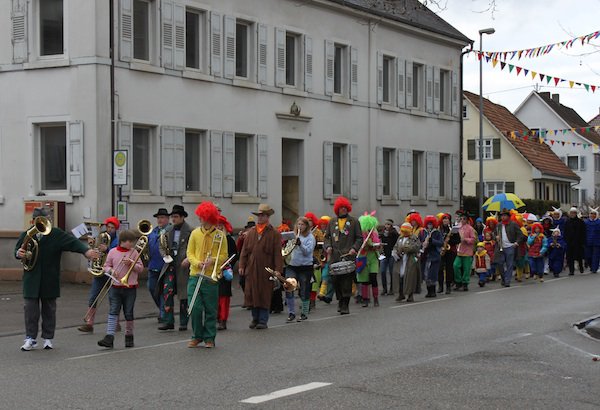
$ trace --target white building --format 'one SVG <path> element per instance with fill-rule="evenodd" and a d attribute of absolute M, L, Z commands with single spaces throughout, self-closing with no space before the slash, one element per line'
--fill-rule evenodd
<path fill-rule="evenodd" d="M 600 135 L 593 130 L 587 131 L 579 129 L 589 125 L 573 109 L 560 103 L 559 94 L 551 94 L 547 92 L 537 92 L 533 91 L 521 104 L 514 113 L 528 128 L 543 132 L 546 138 L 569 142 L 565 144 L 555 143 L 550 146 L 558 157 L 581 178 L 580 183 L 573 186 L 571 201 L 579 206 L 597 203 L 600 199 L 600 152 L 598 146 L 600 142 Z M 556 135 L 553 130 L 565 130 L 569 130 Z M 587 145 L 586 146 L 569 144 L 573 142 Z M 549 133 L 551 129 L 553 133 Z"/>
<path fill-rule="evenodd" d="M 112 213 L 120 192 L 112 186 L 112 150 L 128 150 L 128 185 L 122 186 L 121 199 L 128 202 L 128 219 L 133 226 L 140 218 L 150 218 L 157 208 L 181 203 L 191 212 L 204 198 L 216 201 L 235 226 L 242 226 L 259 202 L 269 202 L 276 211 L 274 224 L 310 210 L 318 214 L 331 214 L 334 197 L 344 194 L 354 202 L 355 213 L 376 209 L 379 217 L 399 219 L 412 207 L 424 213 L 456 208 L 459 202 L 460 136 L 460 74 L 461 50 L 470 40 L 415 0 L 385 8 L 378 1 L 349 0 L 201 0 L 7 0 L 0 3 L 0 84 L 4 98 L 0 99 L 0 218 L 5 238 L 0 244 L 6 250 L 14 244 L 14 234 L 23 228 L 23 201 L 30 199 L 65 201 L 67 229 L 87 220 L 101 220 Z"/>

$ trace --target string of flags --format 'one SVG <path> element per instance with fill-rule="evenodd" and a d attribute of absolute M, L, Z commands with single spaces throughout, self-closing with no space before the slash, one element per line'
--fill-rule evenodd
<path fill-rule="evenodd" d="M 581 147 L 585 149 L 591 148 L 598 149 L 599 145 L 592 143 L 575 142 L 561 139 L 549 138 L 551 136 L 558 136 L 567 134 L 567 132 L 579 132 L 583 133 L 587 132 L 600 130 L 600 126 L 590 126 L 588 127 L 577 127 L 562 129 L 536 130 L 519 130 L 507 131 L 505 132 L 506 136 L 513 139 L 520 138 L 524 141 L 530 140 L 539 142 L 541 144 L 545 143 L 551 146 L 558 144 L 565 146 Z"/>
<path fill-rule="evenodd" d="M 555 50 L 559 50 L 563 48 L 567 49 L 572 47 L 580 42 L 582 46 L 589 43 L 592 40 L 600 37 L 600 31 L 595 31 L 595 32 L 556 43 L 549 44 L 537 47 L 518 50 L 504 51 L 491 51 L 473 50 L 478 54 L 483 54 L 487 57 L 493 59 L 506 61 L 508 59 L 513 60 L 516 56 L 519 61 L 522 58 L 535 58 L 546 55 Z"/>

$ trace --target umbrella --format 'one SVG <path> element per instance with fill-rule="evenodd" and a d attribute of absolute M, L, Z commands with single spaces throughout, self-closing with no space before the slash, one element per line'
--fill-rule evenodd
<path fill-rule="evenodd" d="M 524 220 L 528 221 L 529 222 L 537 222 L 539 221 L 536 215 L 531 213 L 523 213 L 522 215 Z"/>
<path fill-rule="evenodd" d="M 501 194 L 497 194 L 488 199 L 483 205 L 483 210 L 491 212 L 498 212 L 504 209 L 510 210 L 519 208 L 525 206 L 524 202 L 520 199 L 514 194 L 510 193 L 503 193 Z"/>

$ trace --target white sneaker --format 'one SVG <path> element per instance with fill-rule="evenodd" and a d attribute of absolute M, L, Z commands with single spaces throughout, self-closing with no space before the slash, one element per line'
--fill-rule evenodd
<path fill-rule="evenodd" d="M 37 342 L 36 340 L 29 337 L 27 337 L 24 344 L 21 348 L 22 351 L 29 351 L 36 347 L 37 346 Z"/>
<path fill-rule="evenodd" d="M 46 350 L 50 350 L 53 349 L 52 339 L 44 339 L 44 347 L 42 347 Z"/>

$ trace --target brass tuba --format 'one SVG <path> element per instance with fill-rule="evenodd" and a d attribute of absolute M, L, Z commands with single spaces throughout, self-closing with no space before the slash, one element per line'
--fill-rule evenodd
<path fill-rule="evenodd" d="M 141 234 L 140 238 L 137 241 L 134 248 L 137 253 L 136 257 L 131 261 L 131 265 L 126 273 L 120 281 L 122 285 L 128 286 L 128 280 L 131 273 L 135 265 L 142 255 L 146 249 L 148 244 L 148 239 L 147 235 L 151 233 L 153 228 L 151 223 L 147 220 L 140 220 L 137 225 L 137 229 Z"/>
<path fill-rule="evenodd" d="M 103 269 L 107 256 L 108 250 L 110 246 L 111 239 L 110 235 L 106 232 L 101 232 L 95 240 L 94 243 L 94 248 L 98 250 L 100 245 L 106 245 L 107 251 L 105 252 L 100 252 L 100 257 L 92 261 L 88 270 L 93 276 L 101 276 L 104 274 Z"/>
<path fill-rule="evenodd" d="M 51 232 L 52 228 L 51 222 L 45 216 L 37 216 L 34 220 L 33 226 L 26 232 L 21 248 L 27 253 L 25 255 L 21 260 L 25 271 L 31 271 L 35 267 L 39 253 L 39 246 L 38 242 L 34 237 L 39 233 L 45 236 Z"/>

